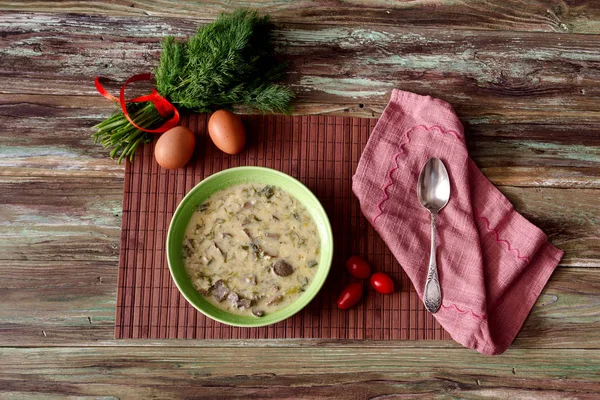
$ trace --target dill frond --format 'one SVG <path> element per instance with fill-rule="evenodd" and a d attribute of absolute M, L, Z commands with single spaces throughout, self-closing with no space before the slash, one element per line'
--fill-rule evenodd
<path fill-rule="evenodd" d="M 279 62 L 274 55 L 272 36 L 273 25 L 269 21 L 268 16 L 259 16 L 256 11 L 237 10 L 231 14 L 224 14 L 211 24 L 198 28 L 197 33 L 186 41 L 178 42 L 171 36 L 162 41 L 162 51 L 159 65 L 154 72 L 158 92 L 183 111 L 208 112 L 221 108 L 231 108 L 235 103 L 251 107 L 263 112 L 291 113 L 290 103 L 294 95 L 290 88 L 273 83 L 285 77 L 285 66 Z"/>

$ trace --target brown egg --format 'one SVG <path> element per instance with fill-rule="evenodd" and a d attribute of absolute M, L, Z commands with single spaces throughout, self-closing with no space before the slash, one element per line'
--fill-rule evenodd
<path fill-rule="evenodd" d="M 176 169 L 184 166 L 190 160 L 195 148 L 195 137 L 193 132 L 188 128 L 181 126 L 177 126 L 163 133 L 156 142 L 154 153 L 157 163 L 164 168 L 169 169 Z"/>
<path fill-rule="evenodd" d="M 246 140 L 246 136 L 243 124 L 239 116 L 227 110 L 218 110 L 211 115 L 208 125 L 208 132 L 214 144 L 222 151 L 229 154 L 235 154 L 240 152 L 244 147 Z"/>

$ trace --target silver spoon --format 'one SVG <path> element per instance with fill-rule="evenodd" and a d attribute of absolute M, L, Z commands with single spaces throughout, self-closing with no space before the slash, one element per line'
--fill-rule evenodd
<path fill-rule="evenodd" d="M 445 207 L 449 200 L 450 196 L 450 183 L 447 171 L 442 161 L 437 158 L 430 158 L 422 169 L 418 180 L 417 189 L 417 196 L 420 202 L 431 214 L 431 241 L 430 258 L 427 278 L 425 286 L 423 299 L 425 307 L 429 312 L 434 313 L 439 310 L 442 300 L 442 295 L 438 277 L 436 257 L 436 217 L 438 212 Z"/>

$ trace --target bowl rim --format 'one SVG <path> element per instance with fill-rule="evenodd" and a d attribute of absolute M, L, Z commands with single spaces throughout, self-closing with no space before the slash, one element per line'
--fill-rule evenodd
<path fill-rule="evenodd" d="M 198 311 L 207 317 L 218 322 L 231 326 L 252 328 L 272 325 L 287 319 L 295 315 L 306 307 L 317 295 L 321 290 L 330 272 L 334 251 L 334 245 L 333 234 L 329 217 L 320 201 L 312 191 L 305 185 L 295 178 L 285 173 L 278 170 L 266 167 L 256 166 L 239 166 L 222 170 L 206 177 L 189 190 L 179 203 L 171 218 L 165 243 L 166 249 L 166 254 L 168 266 L 171 277 L 177 287 L 179 292 L 186 300 L 191 305 Z M 181 286 L 181 284 L 175 276 L 172 258 L 174 256 L 169 245 L 174 229 L 174 223 L 183 211 L 182 205 L 192 197 L 198 189 L 201 186 L 224 175 L 234 174 L 239 171 L 260 171 L 276 175 L 295 184 L 306 193 L 310 200 L 322 214 L 324 222 L 325 231 L 330 243 L 331 250 L 327 259 L 326 267 L 319 265 L 319 268 L 326 268 L 327 270 L 320 281 L 314 283 L 314 294 L 306 298 L 298 309 L 291 314 L 287 315 L 285 314 L 275 320 L 263 323 L 262 318 L 256 318 L 256 320 L 248 323 L 231 322 L 211 314 L 197 305 L 189 297 Z M 240 182 L 230 182 L 213 193 L 222 190 Z M 313 214 L 303 201 L 301 202 L 309 211 L 314 220 Z M 288 307 L 292 306 L 296 302 L 292 302 Z M 226 314 L 227 311 L 218 309 Z M 232 315 L 238 314 L 228 313 Z"/>

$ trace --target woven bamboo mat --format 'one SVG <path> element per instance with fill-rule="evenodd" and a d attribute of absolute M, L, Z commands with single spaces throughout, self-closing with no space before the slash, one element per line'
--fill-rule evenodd
<path fill-rule="evenodd" d="M 351 190 L 351 179 L 370 133 L 376 123 L 376 119 L 318 116 L 243 116 L 249 140 L 244 151 L 236 156 L 225 155 L 215 147 L 206 133 L 207 115 L 190 115 L 181 122 L 197 133 L 198 143 L 192 162 L 184 169 L 168 171 L 159 167 L 153 159 L 153 145 L 146 145 L 138 151 L 132 164 L 127 163 L 125 176 L 120 261 L 117 300 L 115 338 L 176 338 L 221 339 L 300 338 L 397 340 L 451 339 L 448 335 L 424 308 L 409 280 L 382 240 L 361 213 L 358 202 Z M 328 213 L 334 234 L 335 254 L 329 277 L 317 297 L 300 313 L 275 325 L 259 328 L 240 328 L 224 325 L 205 317 L 194 309 L 179 293 L 169 274 L 165 252 L 165 241 L 171 217 L 180 200 L 198 182 L 217 171 L 241 165 L 265 166 L 282 171 L 298 179 L 316 194 Z M 350 310 L 340 311 L 335 304 L 340 291 L 351 279 L 344 266 L 345 260 L 354 253 L 365 257 L 376 271 L 383 271 L 392 276 L 400 290 L 390 295 L 382 295 L 368 289 L 361 302 Z"/>

